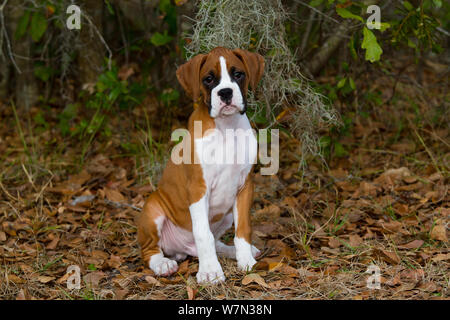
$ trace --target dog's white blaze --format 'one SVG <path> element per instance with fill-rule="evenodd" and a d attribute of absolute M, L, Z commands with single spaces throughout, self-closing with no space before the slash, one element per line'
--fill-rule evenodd
<path fill-rule="evenodd" d="M 239 86 L 237 83 L 232 81 L 227 69 L 226 60 L 222 55 L 219 59 L 220 63 L 221 73 L 221 78 L 219 83 L 211 92 L 211 117 L 215 118 L 220 114 L 221 110 L 225 105 L 218 94 L 218 91 L 225 88 L 228 88 L 232 89 L 233 93 L 231 104 L 237 107 L 238 111 L 242 111 L 244 108 L 244 100 Z"/>

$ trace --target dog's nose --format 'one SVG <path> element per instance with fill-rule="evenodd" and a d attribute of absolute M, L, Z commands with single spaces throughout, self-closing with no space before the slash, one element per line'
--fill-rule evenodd
<path fill-rule="evenodd" d="M 227 104 L 231 102 L 232 94 L 233 94 L 233 90 L 230 88 L 224 88 L 220 90 L 219 89 L 218 94 L 223 102 L 227 103 Z"/>

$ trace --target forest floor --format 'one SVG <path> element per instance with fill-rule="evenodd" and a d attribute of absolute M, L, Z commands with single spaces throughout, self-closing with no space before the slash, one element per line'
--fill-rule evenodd
<path fill-rule="evenodd" d="M 280 139 L 280 170 L 276 176 L 262 176 L 255 170 L 256 193 L 252 210 L 253 242 L 262 252 L 255 269 L 247 274 L 236 271 L 236 261 L 220 258 L 227 280 L 215 286 L 200 286 L 194 281 L 199 259 L 190 257 L 179 265 L 178 273 L 168 278 L 155 276 L 141 261 L 134 219 L 156 184 L 152 164 L 154 154 L 146 143 L 142 157 L 123 152 L 123 131 L 138 138 L 144 132 L 134 129 L 129 118 L 118 117 L 111 120 L 119 129 L 102 143 L 95 142 L 83 163 L 75 162 L 81 148 L 68 143 L 58 133 L 56 118 L 50 110 L 45 116 L 48 126 L 30 121 L 39 109 L 32 109 L 30 118 L 17 116 L 8 102 L 0 108 L 0 299 L 440 299 L 449 297 L 450 259 L 448 236 L 450 209 L 449 183 L 450 141 L 448 122 L 449 85 L 429 66 L 425 68 L 423 86 L 417 84 L 414 65 L 397 78 L 384 74 L 357 79 L 365 92 L 379 92 L 380 104 L 367 114 L 355 110 L 344 113 L 351 123 L 346 134 L 335 137 L 345 149 L 345 153 L 328 160 L 328 168 L 316 160 L 310 161 L 306 171 L 299 171 L 299 141 L 283 133 Z M 82 280 L 80 289 L 67 289 L 68 267 L 72 265 L 80 266 Z M 368 287 L 371 280 L 370 265 L 379 267 L 380 289 Z M 143 119 L 143 105 L 132 112 L 136 119 Z M 222 239 L 232 244 L 233 233 L 231 229 Z M 167 145 L 158 145 L 159 150 L 168 150 Z M 319 82 L 326 83 L 330 78 L 322 77 Z"/>

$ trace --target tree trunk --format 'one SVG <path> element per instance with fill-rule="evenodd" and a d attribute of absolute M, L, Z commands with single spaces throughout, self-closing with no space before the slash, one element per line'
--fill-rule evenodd
<path fill-rule="evenodd" d="M 80 33 L 80 38 L 82 45 L 78 57 L 79 77 L 81 84 L 92 83 L 96 82 L 99 74 L 103 72 L 102 68 L 104 60 L 105 50 L 104 44 L 99 38 L 102 33 L 103 9 L 103 1 L 95 0 L 84 0 L 81 9 L 83 18 Z"/>
<path fill-rule="evenodd" d="M 328 38 L 311 60 L 311 61 L 308 67 L 309 72 L 313 75 L 317 75 L 321 70 L 331 56 L 338 48 L 344 38 L 344 35 L 348 34 L 348 29 L 350 25 L 349 20 L 346 20 L 338 27 L 336 31 L 332 36 Z"/>
<path fill-rule="evenodd" d="M 15 91 L 16 105 L 18 109 L 29 110 L 38 100 L 38 88 L 36 80 L 34 76 L 34 68 L 32 60 L 32 41 L 30 36 L 27 32 L 22 39 L 16 39 L 14 35 L 18 26 L 19 20 L 25 12 L 23 2 L 20 0 L 10 0 L 7 5 L 7 16 L 6 14 L 7 23 L 10 27 L 10 31 L 9 36 L 11 43 L 15 61 L 19 70 L 14 69 L 15 75 Z"/>
<path fill-rule="evenodd" d="M 10 71 L 8 57 L 4 54 L 0 54 L 0 101 L 4 101 L 8 98 L 9 86 Z"/>

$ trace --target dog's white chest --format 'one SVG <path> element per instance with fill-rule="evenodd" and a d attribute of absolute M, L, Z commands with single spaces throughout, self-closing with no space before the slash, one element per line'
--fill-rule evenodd
<path fill-rule="evenodd" d="M 209 199 L 209 215 L 224 214 L 228 213 L 232 208 L 239 190 L 244 184 L 247 177 L 252 167 L 256 160 L 257 150 L 257 142 L 246 115 L 237 114 L 225 119 L 216 119 L 216 128 L 213 133 L 207 135 L 201 139 L 196 139 L 195 144 L 196 152 L 200 160 L 201 165 Z"/>

